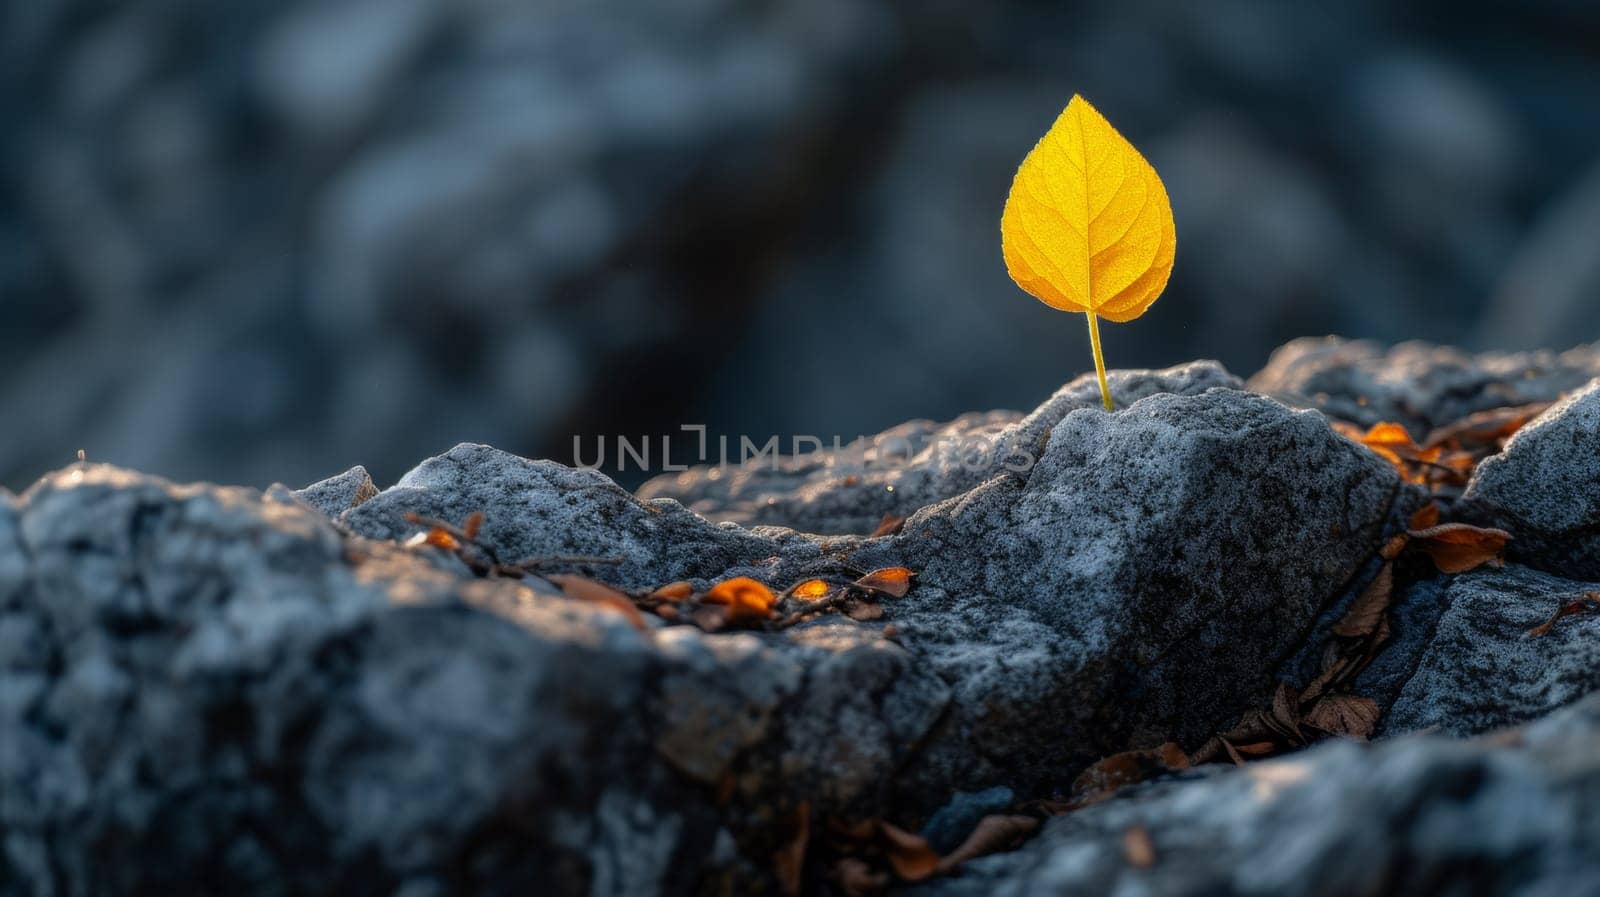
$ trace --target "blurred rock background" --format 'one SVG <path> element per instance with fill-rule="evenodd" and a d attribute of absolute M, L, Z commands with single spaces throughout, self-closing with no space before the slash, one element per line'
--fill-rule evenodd
<path fill-rule="evenodd" d="M 1075 90 L 1088 96 L 1151 158 L 1170 188 L 1181 237 L 1173 284 L 1145 320 L 1105 333 L 1113 366 L 1163 365 L 1210 356 L 1247 375 L 1284 339 L 1323 332 L 1494 347 L 1566 346 L 1600 337 L 1600 7 L 1577 1 L 1304 4 L 1127 0 L 969 4 L 945 0 L 232 0 L 31 0 L 0 7 L 0 482 L 16 489 L 84 447 L 94 457 L 181 478 L 301 484 L 361 462 L 382 482 L 461 439 L 570 461 L 574 434 L 662 434 L 695 422 L 721 433 L 859 435 L 913 417 L 1032 405 L 1089 363 L 1081 319 L 1047 310 L 1010 285 L 1000 257 L 997 222 L 1012 171 Z"/>

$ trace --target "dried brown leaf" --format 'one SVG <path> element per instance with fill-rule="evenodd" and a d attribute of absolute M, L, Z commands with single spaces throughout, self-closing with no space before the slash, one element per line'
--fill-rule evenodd
<path fill-rule="evenodd" d="M 1305 706 L 1319 699 L 1327 689 L 1341 681 L 1353 662 L 1352 657 L 1336 654 L 1330 658 L 1322 672 L 1306 686 L 1300 697 L 1301 705 Z"/>
<path fill-rule="evenodd" d="M 947 873 L 963 863 L 982 856 L 1014 848 L 1038 828 L 1039 820 L 1033 816 L 1014 814 L 996 814 L 983 817 L 962 844 L 940 860 L 938 870 L 942 873 Z"/>
<path fill-rule="evenodd" d="M 1138 824 L 1124 831 L 1122 842 L 1124 856 L 1128 863 L 1135 868 L 1144 869 L 1150 868 L 1155 864 L 1156 856 L 1154 845 L 1148 830 Z"/>
<path fill-rule="evenodd" d="M 638 630 L 647 631 L 649 627 L 633 602 L 625 594 L 610 586 L 584 577 L 568 574 L 551 574 L 545 577 L 560 588 L 568 596 L 576 599 L 601 605 L 622 615 Z"/>
<path fill-rule="evenodd" d="M 899 534 L 903 529 L 907 518 L 887 513 L 885 513 L 874 531 L 870 534 L 869 538 L 873 538 Z"/>
<path fill-rule="evenodd" d="M 1286 682 L 1280 682 L 1274 692 L 1269 719 L 1282 734 L 1297 739 L 1302 738 L 1298 726 L 1299 718 L 1299 699 L 1298 692 Z"/>
<path fill-rule="evenodd" d="M 1437 501 L 1431 501 L 1411 515 L 1408 528 L 1412 530 L 1421 530 L 1437 525 L 1440 520 L 1441 512 Z"/>
<path fill-rule="evenodd" d="M 1530 637 L 1542 637 L 1551 631 L 1559 620 L 1571 615 L 1588 612 L 1600 609 L 1600 593 L 1594 592 L 1587 592 L 1583 596 L 1564 602 L 1547 621 L 1527 631 L 1526 635 Z"/>
<path fill-rule="evenodd" d="M 887 857 L 896 875 L 904 881 L 913 882 L 920 881 L 932 875 L 938 870 L 939 856 L 922 837 L 899 828 L 885 821 L 879 821 L 879 830 L 884 839 Z"/>
<path fill-rule="evenodd" d="M 1332 630 L 1335 635 L 1343 637 L 1359 637 L 1368 635 L 1375 630 L 1393 600 L 1394 582 L 1392 563 L 1385 563 L 1371 583 L 1367 585 Z"/>
<path fill-rule="evenodd" d="M 1549 402 L 1539 402 L 1520 406 L 1512 406 L 1477 412 L 1435 430 L 1429 434 L 1424 443 L 1428 446 L 1443 445 L 1447 443 L 1493 445 L 1510 436 L 1553 404 Z"/>
<path fill-rule="evenodd" d="M 1505 546 L 1512 538 L 1511 534 L 1502 529 L 1482 528 L 1463 523 L 1445 523 L 1423 529 L 1410 531 L 1409 535 L 1430 557 L 1441 572 L 1458 573 L 1469 571 L 1485 563 L 1498 563 Z"/>
<path fill-rule="evenodd" d="M 1086 805 L 1105 799 L 1122 787 L 1144 781 L 1189 766 L 1189 757 L 1175 742 L 1168 742 L 1153 748 L 1123 752 L 1104 758 L 1085 769 L 1074 781 L 1069 791 L 1069 798 L 1078 805 Z"/>
<path fill-rule="evenodd" d="M 1380 550 L 1380 556 L 1385 560 L 1393 561 L 1402 552 L 1410 540 L 1409 534 L 1403 532 L 1391 537 Z"/>
<path fill-rule="evenodd" d="M 462 530 L 468 540 L 475 540 L 480 532 L 485 520 L 485 515 L 480 511 L 474 511 L 467 517 L 462 526 Z"/>
<path fill-rule="evenodd" d="M 1369 698 L 1350 695 L 1337 694 L 1322 696 L 1305 715 L 1304 722 L 1330 734 L 1343 735 L 1362 740 L 1368 738 L 1375 728 L 1380 714 L 1376 702 Z"/>
<path fill-rule="evenodd" d="M 911 578 L 916 574 L 904 567 L 890 567 L 871 571 L 857 580 L 855 584 L 861 588 L 886 594 L 896 598 L 903 597 L 910 590 Z"/>

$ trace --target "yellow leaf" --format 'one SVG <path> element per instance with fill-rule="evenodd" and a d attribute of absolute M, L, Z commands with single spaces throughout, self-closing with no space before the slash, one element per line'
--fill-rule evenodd
<path fill-rule="evenodd" d="M 1141 316 L 1164 290 L 1175 258 L 1176 236 L 1169 199 L 1159 177 L 1143 156 L 1082 97 L 1075 95 L 1053 125 L 1023 161 L 1016 174 L 1001 218 L 1002 248 L 1009 274 L 1020 287 L 1053 308 L 1087 314 L 1103 397 L 1108 411 L 1112 406 L 1099 345 L 1097 317 L 1122 323 Z"/>

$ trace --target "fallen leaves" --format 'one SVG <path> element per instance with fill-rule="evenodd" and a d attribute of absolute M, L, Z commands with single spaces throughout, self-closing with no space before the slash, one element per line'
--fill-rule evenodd
<path fill-rule="evenodd" d="M 803 601 L 814 601 L 823 598 L 833 590 L 832 586 L 823 579 L 811 579 L 800 582 L 789 590 L 790 596 Z"/>
<path fill-rule="evenodd" d="M 1332 632 L 1337 636 L 1355 638 L 1366 636 L 1376 631 L 1393 599 L 1394 579 L 1392 563 L 1384 563 L 1376 577 L 1359 595 L 1345 615 L 1334 625 Z"/>
<path fill-rule="evenodd" d="M 776 595 L 768 584 L 744 575 L 717 582 L 701 593 L 691 581 L 675 581 L 645 592 L 628 592 L 588 576 L 569 573 L 544 573 L 547 567 L 621 564 L 622 558 L 571 556 L 531 558 L 509 563 L 500 560 L 493 545 L 479 538 L 485 523 L 484 515 L 475 511 L 460 525 L 407 513 L 405 520 L 422 528 L 402 544 L 412 550 L 441 550 L 456 557 L 479 577 L 522 579 L 534 575 L 556 586 L 564 595 L 615 611 L 641 630 L 650 628 L 641 610 L 672 623 L 691 624 L 709 632 L 729 628 L 786 628 L 834 611 L 864 623 L 885 617 L 880 598 L 903 598 L 911 589 L 915 573 L 906 567 L 887 567 L 865 572 L 848 570 L 849 577 L 813 577 L 800 580 Z"/>
<path fill-rule="evenodd" d="M 885 821 L 879 821 L 878 826 L 886 846 L 886 853 L 890 865 L 901 880 L 909 882 L 920 881 L 934 874 L 939 867 L 939 854 L 920 836 L 903 830 Z"/>
<path fill-rule="evenodd" d="M 772 616 L 777 598 L 767 586 L 749 577 L 738 577 L 716 584 L 700 599 L 705 604 L 725 606 L 727 621 L 737 623 L 752 620 L 764 620 Z"/>
<path fill-rule="evenodd" d="M 1154 748 L 1122 752 L 1105 758 L 1093 764 L 1082 772 L 1073 783 L 1069 791 L 1068 805 L 1074 809 L 1104 800 L 1123 787 L 1191 766 L 1189 757 L 1177 743 L 1169 742 Z"/>
<path fill-rule="evenodd" d="M 1412 542 L 1426 552 L 1441 572 L 1448 573 L 1466 572 L 1486 563 L 1497 566 L 1502 563 L 1502 554 L 1506 545 L 1512 538 L 1509 532 L 1499 529 L 1478 527 L 1463 523 L 1442 523 L 1424 529 L 1408 531 Z"/>
<path fill-rule="evenodd" d="M 955 872 L 962 864 L 977 858 L 1017 847 L 1037 830 L 1042 820 L 1038 816 L 1016 813 L 998 813 L 983 817 L 959 846 L 942 856 L 921 836 L 881 819 L 870 819 L 853 822 L 832 819 L 824 829 L 821 847 L 829 869 L 828 878 L 846 894 L 855 897 L 875 897 L 884 893 L 892 882 L 913 883 Z M 778 867 L 787 870 L 787 859 Z"/>
<path fill-rule="evenodd" d="M 1480 411 L 1434 430 L 1418 443 L 1402 425 L 1391 422 L 1380 422 L 1366 429 L 1344 421 L 1332 421 L 1335 430 L 1368 448 L 1394 465 L 1406 481 L 1426 486 L 1436 493 L 1455 493 L 1465 486 L 1478 463 L 1501 450 L 1505 442 L 1520 428 L 1550 406 L 1549 401 Z"/>
<path fill-rule="evenodd" d="M 885 536 L 898 535 L 904 528 L 907 518 L 889 513 L 885 513 L 877 526 L 868 538 L 876 538 Z"/>
<path fill-rule="evenodd" d="M 1040 821 L 1037 817 L 1020 814 L 996 814 L 983 817 L 961 845 L 939 860 L 939 872 L 948 873 L 967 861 L 991 854 L 1014 849 L 1038 829 Z"/>
<path fill-rule="evenodd" d="M 896 598 L 904 597 L 910 589 L 910 580 L 915 574 L 905 567 L 890 567 L 872 571 L 856 580 L 855 585 L 867 590 L 887 594 Z"/>
<path fill-rule="evenodd" d="M 1573 615 L 1600 610 L 1600 592 L 1586 592 L 1582 596 L 1563 602 L 1552 616 L 1545 622 L 1528 630 L 1526 636 L 1533 638 L 1541 637 L 1552 631 L 1558 621 Z"/>
<path fill-rule="evenodd" d="M 620 614 L 634 627 L 642 631 L 649 629 L 639 611 L 628 596 L 615 588 L 584 577 L 567 574 L 550 574 L 546 578 L 557 586 L 569 597 L 603 606 Z"/>
<path fill-rule="evenodd" d="M 1303 717 L 1304 722 L 1319 729 L 1328 734 L 1343 736 L 1364 740 L 1371 736 L 1376 727 L 1380 712 L 1376 702 L 1369 698 L 1343 694 L 1323 696 Z"/>

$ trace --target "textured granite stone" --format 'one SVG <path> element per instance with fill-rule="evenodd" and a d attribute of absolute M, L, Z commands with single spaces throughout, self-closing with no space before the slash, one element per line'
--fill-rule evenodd
<path fill-rule="evenodd" d="M 1554 400 L 1600 375 L 1600 351 L 1590 344 L 1562 352 L 1547 351 L 1469 353 L 1453 347 L 1411 341 L 1388 347 L 1369 341 L 1330 337 L 1294 339 L 1274 352 L 1266 367 L 1248 379 L 1249 388 L 1293 403 L 1321 409 L 1333 417 L 1365 425 L 1386 421 L 1404 424 L 1418 440 L 1435 427 L 1446 425 L 1476 411 Z"/>
<path fill-rule="evenodd" d="M 1509 549 L 1512 556 L 1529 564 L 1565 576 L 1600 579 L 1600 380 L 1569 396 L 1515 433 L 1499 455 L 1486 459 L 1475 472 L 1464 495 L 1471 512 L 1511 530 L 1516 536 Z"/>

